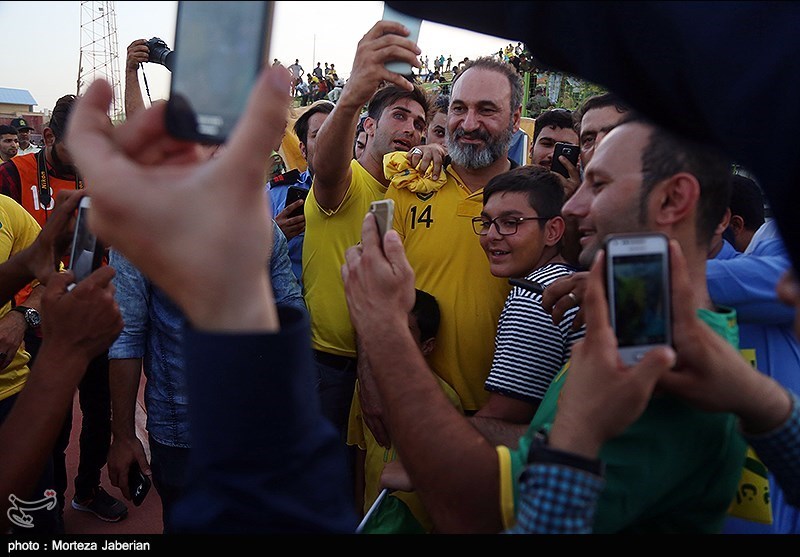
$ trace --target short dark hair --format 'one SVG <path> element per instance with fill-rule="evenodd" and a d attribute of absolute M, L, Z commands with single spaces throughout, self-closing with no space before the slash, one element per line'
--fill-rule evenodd
<path fill-rule="evenodd" d="M 467 62 L 462 70 L 457 73 L 452 82 L 451 91 L 453 90 L 457 81 L 462 77 L 466 70 L 471 68 L 491 70 L 505 76 L 509 83 L 511 91 L 510 96 L 510 109 L 512 114 L 522 106 L 524 87 L 522 80 L 513 65 L 500 60 L 492 56 L 484 56 Z"/>
<path fill-rule="evenodd" d="M 301 143 L 306 144 L 308 135 L 309 121 L 314 114 L 321 113 L 329 114 L 333 109 L 335 105 L 332 102 L 324 100 L 319 100 L 312 104 L 296 121 L 293 128 L 295 134 Z"/>
<path fill-rule="evenodd" d="M 430 103 L 429 98 L 425 91 L 415 83 L 411 91 L 390 83 L 380 88 L 371 98 L 368 105 L 368 116 L 378 121 L 384 109 L 402 99 L 409 99 L 420 104 L 426 117 L 430 109 Z"/>
<path fill-rule="evenodd" d="M 66 131 L 69 118 L 77 98 L 75 95 L 67 94 L 58 99 L 52 112 L 50 120 L 47 127 L 49 127 L 54 135 L 57 142 L 64 138 Z"/>
<path fill-rule="evenodd" d="M 12 126 L 8 125 L 0 125 L 0 135 L 4 135 L 9 134 L 18 135 L 18 130 Z"/>
<path fill-rule="evenodd" d="M 528 194 L 528 204 L 542 217 L 550 218 L 561 215 L 562 207 L 565 201 L 565 195 L 564 190 L 558 177 L 548 169 L 537 165 L 527 165 L 518 167 L 493 177 L 484 188 L 483 197 L 484 206 L 494 194 L 504 192 L 519 192 Z M 540 227 L 544 227 L 546 221 L 538 221 Z"/>
<path fill-rule="evenodd" d="M 437 335 L 441 319 L 439 306 L 437 300 L 429 293 L 415 288 L 415 302 L 411 312 L 416 317 L 418 326 L 420 330 L 420 341 L 423 342 Z"/>
<path fill-rule="evenodd" d="M 573 115 L 571 111 L 561 108 L 557 108 L 542 112 L 539 116 L 535 118 L 534 125 L 534 131 L 532 141 L 534 143 L 544 128 L 553 127 L 563 129 L 574 129 L 573 122 Z"/>
<path fill-rule="evenodd" d="M 765 221 L 764 196 L 762 190 L 755 181 L 745 176 L 733 174 L 731 183 L 732 184 L 730 206 L 732 216 L 737 215 L 741 217 L 747 230 L 754 231 L 758 229 Z"/>
<path fill-rule="evenodd" d="M 631 111 L 631 108 L 614 93 L 608 92 L 587 98 L 573 114 L 573 125 L 575 130 L 580 133 L 581 122 L 584 115 L 590 110 L 604 108 L 612 105 L 621 115 Z"/>
<path fill-rule="evenodd" d="M 446 115 L 449 107 L 450 98 L 449 95 L 439 93 L 433 100 L 431 104 L 431 114 L 428 116 L 431 117 L 440 112 Z"/>
<path fill-rule="evenodd" d="M 648 144 L 643 148 L 641 157 L 643 194 L 640 199 L 640 220 L 645 221 L 647 210 L 647 198 L 657 183 L 681 172 L 688 172 L 698 180 L 700 187 L 700 193 L 696 226 L 697 238 L 701 245 L 707 245 L 711 240 L 717 227 L 729 206 L 731 197 L 732 161 L 715 147 L 685 137 L 679 136 L 639 116 L 624 123 L 639 123 L 647 126 L 651 129 Z"/>

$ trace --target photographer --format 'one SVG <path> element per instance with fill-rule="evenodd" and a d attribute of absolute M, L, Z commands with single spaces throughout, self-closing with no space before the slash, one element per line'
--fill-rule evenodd
<path fill-rule="evenodd" d="M 125 70 L 125 108 L 126 118 L 136 112 L 145 108 L 144 102 L 140 85 L 138 71 L 141 65 L 146 62 L 152 62 L 164 65 L 168 70 L 173 71 L 173 53 L 162 39 L 154 37 L 149 40 L 141 39 L 134 40 L 128 47 Z"/>

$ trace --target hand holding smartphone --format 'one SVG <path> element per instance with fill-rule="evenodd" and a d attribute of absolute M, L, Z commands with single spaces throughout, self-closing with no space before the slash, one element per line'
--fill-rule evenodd
<path fill-rule="evenodd" d="M 287 207 L 300 199 L 305 200 L 309 190 L 298 186 L 290 186 L 287 190 L 286 201 L 284 206 Z M 288 217 L 296 217 L 304 214 L 304 205 L 302 205 L 293 211 Z"/>
<path fill-rule="evenodd" d="M 652 232 L 651 234 L 624 234 L 610 235 L 605 241 L 606 257 L 606 283 L 611 323 L 618 340 L 618 350 L 624 363 L 631 366 L 641 360 L 648 351 L 657 346 L 672 345 L 671 295 L 670 280 L 669 247 L 667 236 Z"/>
<path fill-rule="evenodd" d="M 88 217 L 91 207 L 91 198 L 85 195 L 80 201 L 74 230 L 68 269 L 74 273 L 75 285 L 87 277 L 102 264 L 104 248 L 89 228 Z"/>
<path fill-rule="evenodd" d="M 415 43 L 418 43 L 419 34 L 422 20 L 402 13 L 384 4 L 383 20 L 399 22 L 411 32 L 407 38 Z M 385 63 L 386 68 L 391 71 L 405 76 L 409 76 L 413 75 L 413 68 L 408 62 L 395 61 Z"/>
<path fill-rule="evenodd" d="M 128 484 L 131 500 L 135 506 L 140 506 L 151 488 L 151 479 L 142 472 L 138 462 L 134 462 L 129 469 L 128 480 Z"/>
<path fill-rule="evenodd" d="M 568 179 L 569 177 L 569 173 L 565 166 L 560 162 L 559 157 L 563 154 L 573 165 L 577 166 L 580 152 L 580 146 L 563 142 L 557 142 L 554 147 L 551 165 L 551 171 L 555 172 Z"/>

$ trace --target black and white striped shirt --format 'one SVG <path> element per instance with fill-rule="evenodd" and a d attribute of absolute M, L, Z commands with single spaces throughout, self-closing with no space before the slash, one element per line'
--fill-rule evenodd
<path fill-rule="evenodd" d="M 494 356 L 491 370 L 485 384 L 485 390 L 536 404 L 541 401 L 554 377 L 570 357 L 573 343 L 584 336 L 585 328 L 575 331 L 570 330 L 578 307 L 570 309 L 558 325 L 553 324 L 551 316 L 541 306 L 542 296 L 519 287 L 513 287 L 508 296 L 498 322 Z M 562 264 L 548 264 L 529 273 L 526 278 L 546 286 L 561 277 L 572 274 L 573 268 Z"/>

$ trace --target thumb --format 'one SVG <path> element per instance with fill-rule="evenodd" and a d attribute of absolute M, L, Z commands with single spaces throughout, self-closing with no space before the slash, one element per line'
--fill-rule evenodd
<path fill-rule="evenodd" d="M 677 361 L 677 355 L 673 348 L 666 346 L 655 348 L 647 352 L 640 362 L 630 369 L 631 376 L 651 390 L 660 378 L 670 371 Z"/>
<path fill-rule="evenodd" d="M 392 267 L 399 271 L 414 273 L 405 254 L 404 248 L 402 240 L 396 230 L 392 229 L 387 232 L 383 241 L 383 250 Z"/>

